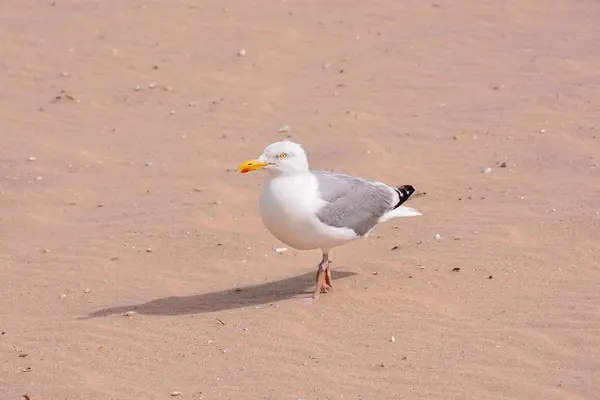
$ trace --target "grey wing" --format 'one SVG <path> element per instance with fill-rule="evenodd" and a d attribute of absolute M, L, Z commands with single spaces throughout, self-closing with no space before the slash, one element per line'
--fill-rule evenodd
<path fill-rule="evenodd" d="M 317 212 L 318 218 L 325 224 L 340 228 L 344 227 L 352 229 L 358 236 L 363 236 L 377 224 L 381 216 L 393 209 L 398 200 L 398 196 L 393 189 L 381 183 L 373 181 L 325 171 L 311 171 L 317 179 L 321 198 L 328 203 Z"/>

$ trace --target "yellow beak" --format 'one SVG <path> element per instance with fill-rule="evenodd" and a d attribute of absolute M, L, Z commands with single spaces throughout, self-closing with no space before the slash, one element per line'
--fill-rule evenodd
<path fill-rule="evenodd" d="M 261 161 L 257 159 L 253 159 L 251 160 L 245 161 L 244 163 L 240 164 L 237 170 L 238 173 L 248 173 L 248 172 L 264 168 L 264 167 L 269 164 Z"/>

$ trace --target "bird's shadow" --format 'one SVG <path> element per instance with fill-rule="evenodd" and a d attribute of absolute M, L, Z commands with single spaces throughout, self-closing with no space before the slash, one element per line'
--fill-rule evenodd
<path fill-rule="evenodd" d="M 95 318 L 134 311 L 139 314 L 152 315 L 178 315 L 207 313 L 272 303 L 278 301 L 293 298 L 301 294 L 306 294 L 308 289 L 315 284 L 315 273 L 311 272 L 302 275 L 267 283 L 251 286 L 181 297 L 175 296 L 160 298 L 144 303 L 107 308 L 96 311 L 81 319 Z M 331 271 L 333 281 L 356 275 L 356 273 L 340 271 Z"/>

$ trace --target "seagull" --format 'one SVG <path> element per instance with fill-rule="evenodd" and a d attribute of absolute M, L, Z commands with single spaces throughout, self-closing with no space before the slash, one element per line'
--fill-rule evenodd
<path fill-rule="evenodd" d="M 259 199 L 259 210 L 263 223 L 273 236 L 290 247 L 299 250 L 322 249 L 322 259 L 318 266 L 315 291 L 313 295 L 315 299 L 332 288 L 329 253 L 332 249 L 357 239 L 367 237 L 377 225 L 397 217 L 409 217 L 422 215 L 418 210 L 403 205 L 415 192 L 413 185 L 389 186 L 381 182 L 327 171 L 311 170 L 304 150 L 301 145 L 287 140 L 271 143 L 258 158 L 246 161 L 239 165 L 237 172 L 243 174 L 265 168 L 268 172 L 267 180 Z"/>

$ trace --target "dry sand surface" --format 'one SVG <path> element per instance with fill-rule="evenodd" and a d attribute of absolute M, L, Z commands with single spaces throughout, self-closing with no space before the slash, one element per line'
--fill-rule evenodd
<path fill-rule="evenodd" d="M 600 1 L 349 1 L 1 0 L 0 11 L 0 399 L 128 399 L 361 399 L 600 399 Z M 276 253 L 277 242 L 261 224 L 257 204 L 264 173 L 235 174 L 239 162 L 259 155 L 266 144 L 287 137 L 304 145 L 313 168 L 328 169 L 398 184 L 411 184 L 428 195 L 409 203 L 423 212 L 423 217 L 398 219 L 380 226 L 372 237 L 333 250 L 334 292 L 310 301 L 320 251 Z"/>

